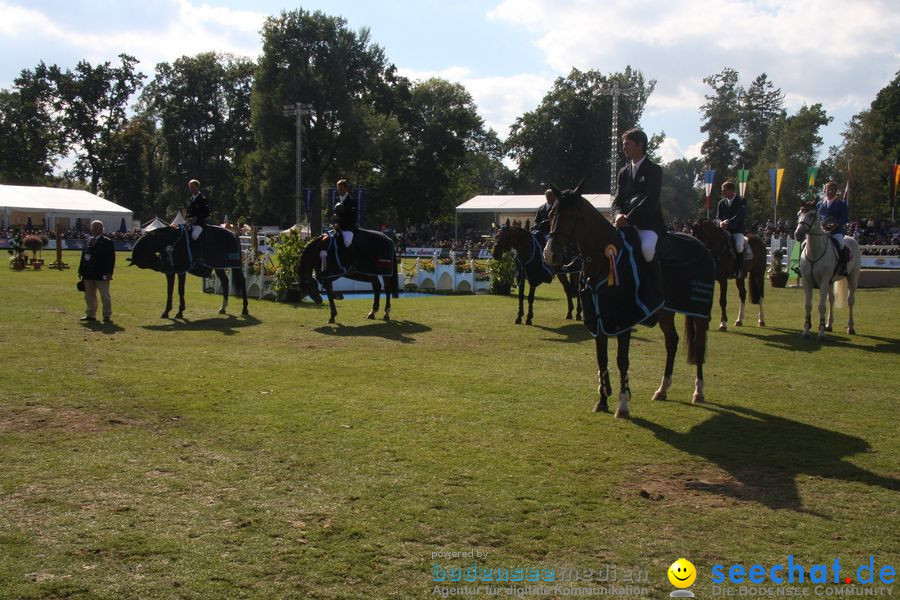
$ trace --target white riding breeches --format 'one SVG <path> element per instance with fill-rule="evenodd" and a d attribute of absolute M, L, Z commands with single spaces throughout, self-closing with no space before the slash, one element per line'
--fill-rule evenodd
<path fill-rule="evenodd" d="M 195 224 L 193 225 L 192 226 L 191 235 L 193 240 L 196 241 L 199 237 L 202 232 L 202 226 Z"/>
<path fill-rule="evenodd" d="M 351 245 L 354 235 L 352 231 L 341 231 L 345 247 L 349 247 Z"/>
<path fill-rule="evenodd" d="M 840 233 L 834 233 L 830 236 L 836 240 L 840 249 L 843 250 L 846 243 L 844 238 L 844 234 Z"/>
<path fill-rule="evenodd" d="M 658 236 L 656 232 L 652 230 L 643 230 L 635 227 L 635 229 L 638 234 L 641 244 L 641 250 L 646 262 L 651 262 L 654 258 L 656 246 L 658 240 Z"/>
<path fill-rule="evenodd" d="M 744 233 L 732 233 L 733 238 L 736 252 L 739 254 L 743 254 L 746 239 Z"/>

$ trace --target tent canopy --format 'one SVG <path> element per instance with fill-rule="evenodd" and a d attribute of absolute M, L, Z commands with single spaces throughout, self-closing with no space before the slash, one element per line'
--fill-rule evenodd
<path fill-rule="evenodd" d="M 534 214 L 540 206 L 544 204 L 546 200 L 544 194 L 538 195 L 478 195 L 456 207 L 456 213 L 487 213 L 510 214 Z M 584 194 L 585 198 L 596 208 L 605 214 L 610 212 L 611 199 L 609 194 Z"/>
<path fill-rule="evenodd" d="M 76 219 L 91 220 L 96 219 L 102 221 L 107 231 L 115 231 L 119 229 L 123 218 L 129 224 L 134 214 L 131 210 L 104 199 L 87 191 L 45 187 L 0 185 L 0 217 L 5 225 L 20 223 L 25 224 L 29 218 L 37 225 L 42 217 L 49 228 L 58 217 L 68 221 L 70 226 Z"/>
<path fill-rule="evenodd" d="M 168 223 L 165 222 L 158 217 L 154 217 L 154 219 L 147 223 L 142 226 L 141 231 L 143 232 L 147 232 L 164 227 L 168 227 Z"/>

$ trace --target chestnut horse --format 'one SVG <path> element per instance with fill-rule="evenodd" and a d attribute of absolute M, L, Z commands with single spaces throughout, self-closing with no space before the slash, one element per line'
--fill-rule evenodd
<path fill-rule="evenodd" d="M 739 294 L 740 304 L 738 315 L 734 325 L 742 326 L 745 312 L 746 292 L 745 277 L 749 276 L 750 303 L 759 305 L 758 318 L 758 326 L 765 327 L 765 321 L 763 304 L 767 246 L 755 235 L 746 235 L 746 243 L 751 249 L 753 255 L 750 260 L 745 260 L 739 277 L 735 277 L 735 259 L 731 234 L 717 226 L 713 220 L 701 219 L 692 224 L 692 234 L 706 244 L 716 262 L 716 279 L 720 287 L 719 303 L 721 310 L 721 318 L 719 331 L 727 331 L 727 280 L 733 278 Z"/>

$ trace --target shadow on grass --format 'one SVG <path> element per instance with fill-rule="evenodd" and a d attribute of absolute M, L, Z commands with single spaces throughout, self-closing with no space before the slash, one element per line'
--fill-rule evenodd
<path fill-rule="evenodd" d="M 242 328 L 258 325 L 263 322 L 251 315 L 239 317 L 231 314 L 218 317 L 214 317 L 192 321 L 185 319 L 168 319 L 166 323 L 158 325 L 143 325 L 143 329 L 150 331 L 219 331 L 227 336 L 234 335 Z"/>
<path fill-rule="evenodd" d="M 319 334 L 344 337 L 378 337 L 403 343 L 412 343 L 416 341 L 412 336 L 426 332 L 431 331 L 431 327 L 411 321 L 393 321 L 377 321 L 357 326 L 348 326 L 340 323 L 319 327 L 313 330 Z"/>
<path fill-rule="evenodd" d="M 571 321 L 560 327 L 549 327 L 541 325 L 533 325 L 534 327 L 558 337 L 546 337 L 540 339 L 546 341 L 561 343 L 579 343 L 593 339 L 589 331 L 582 321 Z"/>
<path fill-rule="evenodd" d="M 83 327 L 94 331 L 109 335 L 124 331 L 125 329 L 114 322 L 90 321 L 82 321 L 81 323 Z"/>
<path fill-rule="evenodd" d="M 857 437 L 816 427 L 738 406 L 709 404 L 698 407 L 712 412 L 713 416 L 684 434 L 640 418 L 632 418 L 633 422 L 651 432 L 660 440 L 678 449 L 712 462 L 728 473 L 734 479 L 715 483 L 692 482 L 690 486 L 698 490 L 742 500 L 759 502 L 773 509 L 787 509 L 804 512 L 796 481 L 800 474 L 849 482 L 855 482 L 900 492 L 900 480 L 875 474 L 854 465 L 844 459 L 871 449 L 866 441 Z"/>
<path fill-rule="evenodd" d="M 833 347 L 875 353 L 900 353 L 900 339 L 865 335 L 857 335 L 850 336 L 839 331 L 828 332 L 824 341 L 817 340 L 817 324 L 807 340 L 802 337 L 800 329 L 777 328 L 770 327 L 765 330 L 747 331 L 733 330 L 736 334 L 761 340 L 765 345 L 784 350 L 806 352 L 816 352 L 825 347 Z M 854 343 L 853 338 L 862 338 L 876 341 L 875 345 L 866 345 Z"/>

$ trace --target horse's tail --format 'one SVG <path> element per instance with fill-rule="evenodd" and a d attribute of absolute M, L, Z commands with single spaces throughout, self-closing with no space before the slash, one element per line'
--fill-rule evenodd
<path fill-rule="evenodd" d="M 707 339 L 708 319 L 686 315 L 685 320 L 685 328 L 684 333 L 686 349 L 687 359 L 688 364 L 695 365 L 700 365 L 704 364 L 706 351 Z"/>
<path fill-rule="evenodd" d="M 756 238 L 747 239 L 747 242 L 752 245 L 752 250 L 755 254 L 753 261 L 759 265 L 749 269 L 748 272 L 750 300 L 752 304 L 759 304 L 763 297 L 765 288 L 766 248 L 764 244 Z"/>
<path fill-rule="evenodd" d="M 395 299 L 399 297 L 399 291 L 398 272 L 400 268 L 400 263 L 399 259 L 395 253 L 394 258 L 394 267 L 393 272 L 390 278 L 391 292 L 393 298 Z"/>
<path fill-rule="evenodd" d="M 754 269 L 749 272 L 749 288 L 750 300 L 752 304 L 759 304 L 764 295 L 764 271 L 760 269 Z"/>
<path fill-rule="evenodd" d="M 838 308 L 844 308 L 847 304 L 847 300 L 849 293 L 849 287 L 847 278 L 841 278 L 833 283 L 833 291 L 835 298 L 835 306 Z"/>

